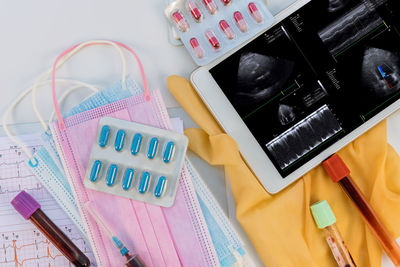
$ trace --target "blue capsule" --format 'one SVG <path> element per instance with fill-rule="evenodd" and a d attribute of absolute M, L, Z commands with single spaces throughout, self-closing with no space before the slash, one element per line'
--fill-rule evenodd
<path fill-rule="evenodd" d="M 164 176 L 161 176 L 159 179 L 154 192 L 155 197 L 159 198 L 163 195 L 166 185 L 167 180 L 166 179 Z"/>
<path fill-rule="evenodd" d="M 171 160 L 174 154 L 175 149 L 175 145 L 174 142 L 171 141 L 167 143 L 164 153 L 163 157 L 163 161 L 166 163 L 169 163 Z"/>
<path fill-rule="evenodd" d="M 121 151 L 124 146 L 124 142 L 125 140 L 126 134 L 124 130 L 118 130 L 115 141 L 115 150 L 117 151 Z"/>
<path fill-rule="evenodd" d="M 107 176 L 106 183 L 108 186 L 112 186 L 114 183 L 116 179 L 117 173 L 118 168 L 117 165 L 114 164 L 110 165 L 110 166 L 108 170 Z"/>
<path fill-rule="evenodd" d="M 156 155 L 159 142 L 157 138 L 155 137 L 153 137 L 150 141 L 149 147 L 148 149 L 147 156 L 149 159 L 153 159 Z"/>
<path fill-rule="evenodd" d="M 142 139 L 142 135 L 140 134 L 135 134 L 132 142 L 131 150 L 131 154 L 133 155 L 137 155 L 140 150 Z"/>
<path fill-rule="evenodd" d="M 107 145 L 110 133 L 110 127 L 106 125 L 104 125 L 101 130 L 100 136 L 99 139 L 99 146 L 101 147 L 105 147 Z"/>
<path fill-rule="evenodd" d="M 141 179 L 139 186 L 139 190 L 138 188 L 139 193 L 143 194 L 147 192 L 149 186 L 150 180 L 150 173 L 148 172 L 144 172 Z"/>
<path fill-rule="evenodd" d="M 128 168 L 125 172 L 125 174 L 123 180 L 122 188 L 125 190 L 129 190 L 131 186 L 133 180 L 134 174 L 134 170 L 130 168 Z"/>
<path fill-rule="evenodd" d="M 100 174 L 102 165 L 101 161 L 97 160 L 95 161 L 94 161 L 90 175 L 90 181 L 95 182 L 98 178 Z"/>

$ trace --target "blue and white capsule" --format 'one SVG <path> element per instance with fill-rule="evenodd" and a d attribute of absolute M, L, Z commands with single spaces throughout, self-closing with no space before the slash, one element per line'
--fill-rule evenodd
<path fill-rule="evenodd" d="M 138 190 L 139 192 L 139 193 L 143 194 L 147 192 L 149 187 L 150 181 L 150 177 L 151 179 L 150 173 L 146 171 L 146 172 L 143 173 L 141 179 Z"/>
<path fill-rule="evenodd" d="M 165 150 L 163 156 L 163 160 L 165 163 L 169 163 L 172 159 L 174 155 L 175 150 L 175 146 L 174 142 L 170 141 L 171 142 L 168 142 L 165 148 Z"/>
<path fill-rule="evenodd" d="M 158 181 L 155 189 L 154 192 L 155 197 L 160 198 L 164 194 L 166 186 L 167 180 L 165 177 L 166 176 L 161 176 Z"/>
<path fill-rule="evenodd" d="M 109 138 L 110 132 L 110 127 L 108 125 L 104 125 L 101 130 L 99 140 L 99 146 L 103 148 L 107 146 Z"/>
<path fill-rule="evenodd" d="M 108 170 L 106 182 L 107 186 L 111 187 L 112 186 L 114 185 L 115 181 L 117 176 L 118 168 L 116 164 L 111 164 Z"/>
<path fill-rule="evenodd" d="M 132 184 L 134 175 L 134 170 L 130 168 L 128 168 L 125 172 L 122 185 L 123 190 L 127 191 L 128 190 L 129 190 Z"/>
<path fill-rule="evenodd" d="M 98 177 L 99 178 L 102 166 L 102 164 L 100 160 L 97 160 L 93 163 L 90 175 L 90 181 L 93 182 L 97 181 Z"/>
<path fill-rule="evenodd" d="M 115 141 L 115 150 L 117 151 L 121 151 L 123 149 L 125 140 L 126 134 L 124 130 L 118 130 Z"/>
<path fill-rule="evenodd" d="M 132 155 L 137 155 L 139 153 L 142 141 L 143 138 L 141 134 L 137 133 L 138 134 L 135 134 L 132 141 L 131 152 Z"/>
<path fill-rule="evenodd" d="M 155 155 L 156 156 L 159 143 L 159 140 L 155 137 L 153 137 L 150 141 L 148 149 L 147 156 L 150 159 L 154 159 Z"/>

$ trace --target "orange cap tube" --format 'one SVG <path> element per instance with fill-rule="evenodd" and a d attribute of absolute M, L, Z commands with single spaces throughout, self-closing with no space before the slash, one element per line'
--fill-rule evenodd
<path fill-rule="evenodd" d="M 376 214 L 361 191 L 350 176 L 350 171 L 341 158 L 336 154 L 322 163 L 322 164 L 328 174 L 334 182 L 338 182 L 342 188 L 355 205 L 361 214 L 364 220 L 368 225 L 395 266 L 400 266 L 400 248 L 395 239 L 390 233 Z"/>

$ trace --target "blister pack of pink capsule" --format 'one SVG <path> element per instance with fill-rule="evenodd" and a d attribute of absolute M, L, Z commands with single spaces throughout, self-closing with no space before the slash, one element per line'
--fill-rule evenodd
<path fill-rule="evenodd" d="M 232 49 L 245 42 L 273 24 L 274 18 L 262 0 L 179 0 L 173 2 L 166 8 L 165 12 L 171 23 L 176 27 L 179 37 L 196 63 L 201 66 L 208 64 Z"/>

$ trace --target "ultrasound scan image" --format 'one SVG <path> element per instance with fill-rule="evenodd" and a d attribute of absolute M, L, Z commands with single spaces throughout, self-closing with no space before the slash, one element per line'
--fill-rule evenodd
<path fill-rule="evenodd" d="M 267 148 L 271 154 L 278 163 L 280 168 L 284 169 L 289 166 L 321 144 L 342 130 L 340 125 L 329 108 L 325 105 L 319 109 L 275 139 L 266 145 Z"/>
<path fill-rule="evenodd" d="M 362 64 L 361 77 L 361 83 L 363 88 L 367 88 L 371 92 L 373 96 L 383 98 L 381 97 L 386 97 L 392 94 L 400 89 L 400 60 L 399 53 L 376 48 L 369 48 L 365 51 Z"/>
<path fill-rule="evenodd" d="M 278 110 L 278 115 L 279 121 L 282 126 L 285 126 L 291 123 L 296 120 L 297 116 L 297 110 L 292 106 L 284 104 L 280 104 Z"/>
<path fill-rule="evenodd" d="M 295 63 L 289 60 L 281 58 L 273 57 L 251 52 L 247 52 L 241 55 L 238 68 L 237 82 L 235 101 L 245 105 L 247 104 L 258 103 L 267 100 L 281 91 L 283 86 L 286 84 L 294 69 Z"/>
<path fill-rule="evenodd" d="M 337 142 L 350 134 L 400 99 L 400 0 L 311 0 L 309 3 L 211 69 L 210 72 L 245 124 L 283 178 L 288 176 Z"/>
<path fill-rule="evenodd" d="M 346 7 L 346 5 L 351 1 L 349 0 L 328 0 L 328 7 L 327 11 L 332 13 L 341 10 Z"/>
<path fill-rule="evenodd" d="M 375 10 L 371 9 L 365 4 L 361 3 L 353 9 L 318 32 L 320 37 L 333 56 L 335 56 L 345 49 L 359 40 L 383 23 L 381 17 L 377 14 Z"/>

